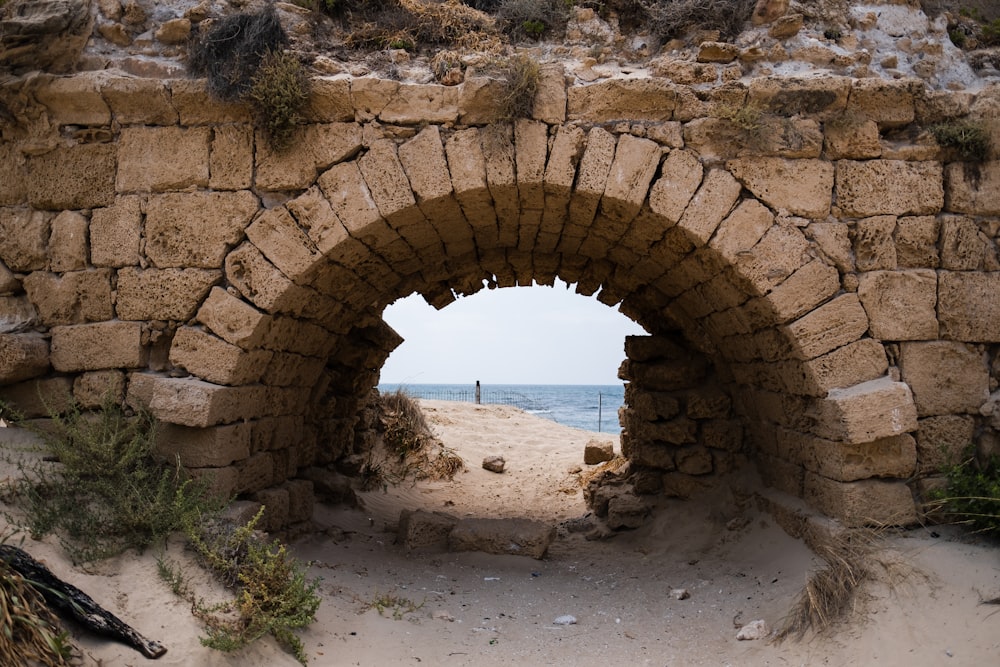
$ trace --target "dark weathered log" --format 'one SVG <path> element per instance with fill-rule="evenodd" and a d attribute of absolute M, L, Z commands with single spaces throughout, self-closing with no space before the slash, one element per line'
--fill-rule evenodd
<path fill-rule="evenodd" d="M 17 572 L 41 594 L 52 609 L 64 616 L 72 619 L 91 631 L 131 646 L 148 658 L 157 659 L 168 651 L 162 644 L 145 638 L 130 626 L 103 608 L 84 592 L 54 575 L 48 568 L 34 559 L 22 549 L 9 545 L 0 545 L 0 558 Z"/>

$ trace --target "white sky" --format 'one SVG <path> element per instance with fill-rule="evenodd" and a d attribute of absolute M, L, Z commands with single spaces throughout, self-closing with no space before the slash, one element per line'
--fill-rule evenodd
<path fill-rule="evenodd" d="M 485 289 L 474 295 L 461 298 L 439 311 L 430 306 L 417 293 L 386 307 L 384 318 L 406 341 L 389 356 L 381 372 L 381 382 L 388 384 L 473 384 L 477 379 L 484 384 L 618 384 L 617 371 L 624 357 L 624 339 L 626 335 L 643 334 L 642 328 L 611 307 L 567 289 L 564 283 L 557 281 L 555 288 L 543 286 Z"/>

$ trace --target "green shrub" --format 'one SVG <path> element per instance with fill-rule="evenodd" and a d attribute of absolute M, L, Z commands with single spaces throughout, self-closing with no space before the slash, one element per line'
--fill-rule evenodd
<path fill-rule="evenodd" d="M 178 529 L 191 518 L 222 509 L 225 500 L 210 498 L 205 484 L 194 483 L 178 465 L 167 464 L 154 458 L 156 421 L 144 410 L 130 417 L 115 400 L 107 398 L 97 412 L 85 412 L 74 404 L 65 415 L 51 415 L 50 428 L 40 430 L 46 451 L 45 460 L 19 464 L 23 477 L 16 485 L 15 501 L 25 510 L 26 517 L 11 519 L 34 536 L 55 534 L 75 562 L 88 562 L 111 556 L 130 548 L 141 550 Z"/>
<path fill-rule="evenodd" d="M 288 554 L 285 546 L 277 541 L 266 543 L 256 534 L 255 527 L 264 512 L 263 508 L 246 525 L 233 528 L 221 522 L 206 531 L 200 523 L 189 523 L 186 531 L 189 540 L 204 561 L 237 596 L 233 601 L 207 608 L 197 601 L 175 569 L 168 564 L 160 563 L 160 573 L 174 591 L 190 601 L 196 614 L 207 625 L 207 636 L 201 640 L 205 646 L 226 652 L 239 649 L 269 633 L 304 665 L 307 661 L 303 646 L 295 631 L 313 623 L 321 600 L 316 593 L 318 581 L 307 581 L 304 568 Z"/>
<path fill-rule="evenodd" d="M 954 149 L 963 160 L 970 161 L 981 161 L 987 158 L 990 148 L 990 134 L 983 124 L 967 119 L 962 120 L 953 120 L 937 124 L 929 128 L 938 143 L 943 147 Z"/>
<path fill-rule="evenodd" d="M 253 77 L 252 84 L 244 97 L 251 105 L 258 126 L 267 136 L 272 147 L 278 150 L 288 147 L 298 125 L 304 122 L 304 114 L 310 99 L 310 80 L 304 67 L 295 55 L 287 52 L 271 52 L 263 59 Z"/>
<path fill-rule="evenodd" d="M 935 513 L 944 514 L 949 518 L 968 525 L 978 531 L 1000 536 L 1000 460 L 994 458 L 984 463 L 970 455 L 967 459 L 947 469 L 947 485 L 946 489 L 933 495 Z"/>
<path fill-rule="evenodd" d="M 503 31 L 515 38 L 522 38 L 537 39 L 545 32 L 551 33 L 564 27 L 569 17 L 569 5 L 563 0 L 501 0 L 496 9 L 496 15 L 498 23 Z"/>

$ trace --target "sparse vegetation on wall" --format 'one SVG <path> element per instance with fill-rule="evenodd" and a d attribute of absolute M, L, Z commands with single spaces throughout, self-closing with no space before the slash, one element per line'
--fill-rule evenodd
<path fill-rule="evenodd" d="M 969 119 L 949 121 L 937 124 L 929 128 L 936 140 L 942 147 L 954 149 L 960 158 L 967 161 L 981 161 L 987 158 L 990 148 L 990 134 L 983 124 Z"/>
<path fill-rule="evenodd" d="M 947 488 L 935 494 L 932 506 L 932 516 L 943 516 L 946 520 L 966 524 L 973 530 L 991 534 L 1000 537 L 1000 459 L 994 458 L 982 461 L 970 454 L 965 460 L 954 465 L 947 469 Z"/>

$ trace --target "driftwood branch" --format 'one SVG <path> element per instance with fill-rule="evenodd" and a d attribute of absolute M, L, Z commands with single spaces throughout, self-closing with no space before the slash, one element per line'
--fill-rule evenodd
<path fill-rule="evenodd" d="M 22 549 L 9 545 L 0 545 L 0 558 L 18 573 L 42 595 L 50 608 L 64 616 L 72 619 L 93 632 L 131 646 L 148 658 L 157 659 L 168 651 L 162 644 L 145 638 L 130 626 L 103 608 L 84 592 L 54 575 L 47 567 L 35 560 Z"/>

